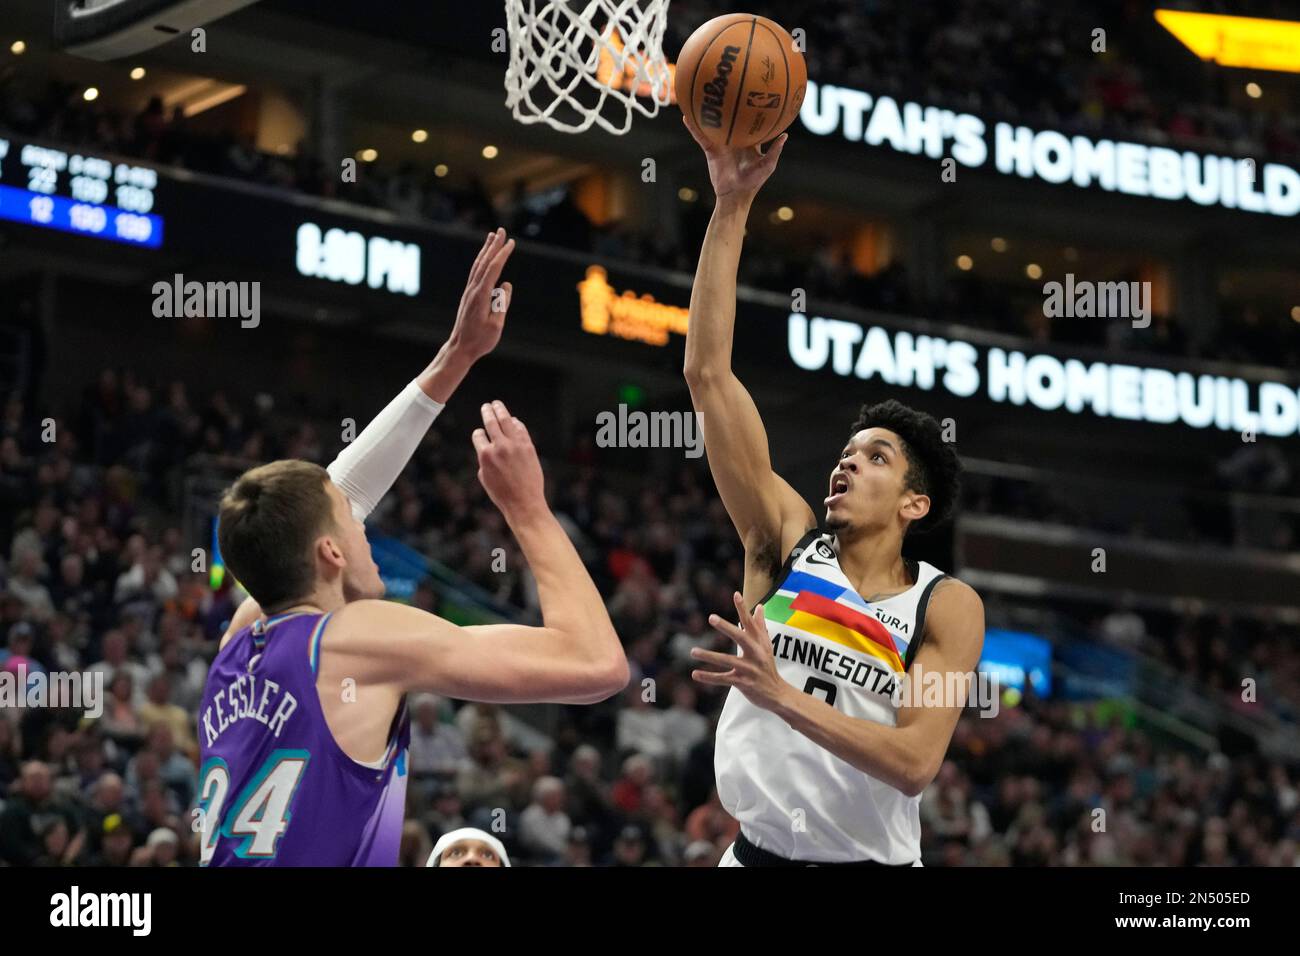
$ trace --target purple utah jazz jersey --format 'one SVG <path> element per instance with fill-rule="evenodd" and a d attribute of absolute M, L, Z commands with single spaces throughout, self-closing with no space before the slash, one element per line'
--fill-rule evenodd
<path fill-rule="evenodd" d="M 198 722 L 201 759 L 199 797 L 203 866 L 396 866 L 404 814 L 410 722 L 404 701 L 394 717 L 384 758 L 373 766 L 353 760 L 342 751 L 326 723 L 316 685 L 322 637 L 331 615 L 302 612 L 276 616 L 238 632 L 217 654 L 206 681 Z"/>

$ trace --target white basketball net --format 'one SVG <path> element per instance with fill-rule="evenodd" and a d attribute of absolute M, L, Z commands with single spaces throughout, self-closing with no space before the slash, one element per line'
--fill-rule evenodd
<path fill-rule="evenodd" d="M 581 133 L 596 123 L 615 136 L 629 131 L 634 111 L 651 118 L 669 102 L 672 83 L 662 49 L 669 0 L 505 0 L 510 59 L 505 78 L 506 104 L 517 121 L 525 124 L 544 123 L 562 132 Z M 621 123 L 604 115 L 621 114 Z"/>

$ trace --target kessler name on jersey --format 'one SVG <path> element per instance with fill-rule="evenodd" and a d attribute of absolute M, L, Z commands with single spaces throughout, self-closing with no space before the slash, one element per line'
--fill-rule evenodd
<path fill-rule="evenodd" d="M 292 693 L 283 692 L 280 684 L 273 680 L 257 677 L 252 673 L 241 675 L 216 693 L 202 715 L 201 724 L 206 740 L 206 746 L 211 747 L 224 731 L 236 722 L 245 719 L 252 719 L 264 724 L 274 736 L 279 737 L 288 719 L 298 707 L 298 702 Z"/>
<path fill-rule="evenodd" d="M 404 700 L 392 716 L 383 757 L 375 761 L 357 761 L 342 750 L 328 725 L 317 686 L 323 641 L 331 614 L 292 610 L 255 623 L 230 637 L 212 662 L 199 712 L 200 768 L 197 807 L 204 812 L 200 866 L 396 866 L 403 832 L 410 722 Z"/>

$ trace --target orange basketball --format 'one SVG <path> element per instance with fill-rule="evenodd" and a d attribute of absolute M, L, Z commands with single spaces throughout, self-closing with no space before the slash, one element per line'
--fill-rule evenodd
<path fill-rule="evenodd" d="M 770 19 L 749 14 L 735 13 L 717 17 L 700 26 L 686 41 L 676 61 L 675 90 L 678 104 L 711 143 L 744 148 L 770 140 L 786 129 L 798 114 L 806 91 L 807 71 L 805 60 L 788 32 Z"/>

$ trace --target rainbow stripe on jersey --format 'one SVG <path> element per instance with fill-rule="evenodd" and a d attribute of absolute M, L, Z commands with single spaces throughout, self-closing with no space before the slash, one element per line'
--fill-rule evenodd
<path fill-rule="evenodd" d="M 871 612 L 871 606 L 853 589 L 803 571 L 791 570 L 763 606 L 765 619 L 825 639 L 880 660 L 894 673 L 902 674 L 909 641 L 886 628 Z"/>

